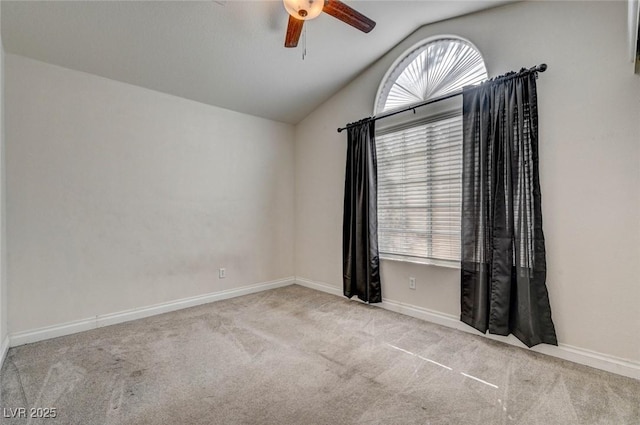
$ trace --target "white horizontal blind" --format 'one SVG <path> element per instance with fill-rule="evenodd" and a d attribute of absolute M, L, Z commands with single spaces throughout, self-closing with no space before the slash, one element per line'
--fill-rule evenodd
<path fill-rule="evenodd" d="M 462 144 L 462 114 L 451 115 L 410 124 L 384 131 L 376 136 L 378 168 L 378 228 L 379 250 L 383 257 L 397 257 L 414 261 L 443 260 L 447 262 L 460 262 L 461 198 Z"/>

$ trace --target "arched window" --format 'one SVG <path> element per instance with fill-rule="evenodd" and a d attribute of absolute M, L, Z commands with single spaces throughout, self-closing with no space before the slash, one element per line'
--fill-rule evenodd
<path fill-rule="evenodd" d="M 462 121 L 461 96 L 420 108 L 412 113 L 407 113 L 379 122 L 376 133 L 378 168 L 378 213 L 379 247 L 381 257 L 432 264 L 458 265 L 460 257 L 461 175 L 462 159 Z M 412 105 L 458 91 L 467 86 L 479 83 L 487 78 L 486 66 L 479 52 L 470 42 L 454 37 L 443 37 L 424 41 L 400 57 L 388 71 L 379 88 L 375 106 L 376 114 Z"/>

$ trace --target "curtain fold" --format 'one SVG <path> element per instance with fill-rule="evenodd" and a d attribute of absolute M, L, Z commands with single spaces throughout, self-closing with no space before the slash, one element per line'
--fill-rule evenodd
<path fill-rule="evenodd" d="M 348 142 L 344 197 L 343 234 L 343 287 L 344 295 L 349 298 L 355 296 L 366 302 L 373 303 L 382 302 L 377 235 L 377 165 L 375 141 L 375 122 L 371 119 L 365 119 L 348 128 Z"/>
<path fill-rule="evenodd" d="M 538 159 L 538 124 L 536 78 L 536 72 L 522 72 L 498 78 L 463 92 L 463 140 L 461 268 L 461 321 L 481 331 L 501 335 L 513 334 L 529 347 L 542 343 L 558 345 L 546 285 L 545 243 L 542 227 L 541 200 Z"/>

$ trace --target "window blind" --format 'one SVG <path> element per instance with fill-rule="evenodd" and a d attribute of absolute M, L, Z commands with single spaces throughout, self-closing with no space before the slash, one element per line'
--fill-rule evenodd
<path fill-rule="evenodd" d="M 458 113 L 408 124 L 382 131 L 376 136 L 378 167 L 378 208 L 379 250 L 383 258 L 398 258 L 413 261 L 458 263 L 460 259 L 462 142 L 462 115 Z"/>

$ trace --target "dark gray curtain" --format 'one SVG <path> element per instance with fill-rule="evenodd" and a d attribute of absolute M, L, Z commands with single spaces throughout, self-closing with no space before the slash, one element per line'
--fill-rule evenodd
<path fill-rule="evenodd" d="M 382 301 L 377 238 L 377 166 L 375 140 L 375 125 L 373 120 L 366 119 L 348 127 L 348 145 L 344 197 L 343 234 L 343 285 L 344 295 L 350 298 L 356 296 L 366 302 L 374 303 Z"/>
<path fill-rule="evenodd" d="M 524 71 L 496 78 L 476 88 L 466 89 L 463 94 L 463 173 L 461 279 L 461 320 L 480 331 L 501 335 L 513 334 L 529 347 L 542 343 L 557 345 L 546 284 L 545 244 L 542 223 L 538 159 L 538 123 L 536 81 L 537 73 Z"/>

